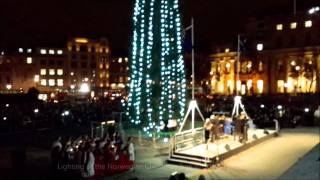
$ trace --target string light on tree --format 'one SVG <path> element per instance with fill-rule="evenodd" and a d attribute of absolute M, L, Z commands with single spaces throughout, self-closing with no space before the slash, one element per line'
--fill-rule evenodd
<path fill-rule="evenodd" d="M 130 67 L 130 88 L 127 105 L 127 115 L 132 123 L 138 127 L 141 127 L 150 137 L 155 130 L 159 131 L 161 124 L 167 124 L 169 119 L 177 119 L 180 123 L 185 113 L 185 99 L 186 89 L 185 70 L 182 53 L 182 45 L 181 20 L 179 12 L 179 0 L 136 0 L 133 15 L 133 31 L 131 55 Z"/>

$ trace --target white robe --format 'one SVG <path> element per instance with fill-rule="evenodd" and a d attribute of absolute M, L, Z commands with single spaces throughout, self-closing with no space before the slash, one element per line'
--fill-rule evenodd
<path fill-rule="evenodd" d="M 134 161 L 135 161 L 135 158 L 134 147 L 133 143 L 130 143 L 129 146 L 129 151 L 128 149 L 129 153 L 129 160 Z"/>
<path fill-rule="evenodd" d="M 94 165 L 95 163 L 95 158 L 92 152 L 90 152 L 89 155 L 88 159 L 87 162 L 88 160 L 86 167 L 87 173 L 87 177 L 91 177 L 95 175 Z"/>

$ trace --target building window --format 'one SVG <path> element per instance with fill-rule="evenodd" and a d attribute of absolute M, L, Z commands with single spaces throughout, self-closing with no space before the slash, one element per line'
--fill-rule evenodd
<path fill-rule="evenodd" d="M 123 77 L 120 77 L 119 80 L 120 83 L 123 83 Z"/>
<path fill-rule="evenodd" d="M 276 26 L 276 30 L 280 31 L 283 30 L 283 24 L 277 24 Z"/>
<path fill-rule="evenodd" d="M 40 54 L 46 54 L 47 53 L 46 49 L 41 49 L 40 52 Z"/>
<path fill-rule="evenodd" d="M 291 30 L 292 29 L 296 29 L 297 27 L 297 22 L 292 22 L 290 25 Z"/>
<path fill-rule="evenodd" d="M 248 94 L 252 94 L 252 81 L 250 78 L 247 82 L 247 89 L 248 91 L 247 92 Z"/>
<path fill-rule="evenodd" d="M 263 93 L 263 87 L 264 83 L 263 85 L 263 80 L 258 80 L 257 82 L 257 86 L 258 92 L 259 94 Z"/>
<path fill-rule="evenodd" d="M 258 70 L 259 72 L 263 72 L 263 62 L 261 61 L 259 61 Z"/>
<path fill-rule="evenodd" d="M 225 66 L 226 70 L 226 73 L 230 73 L 230 70 L 231 66 L 229 62 L 227 62 Z"/>
<path fill-rule="evenodd" d="M 34 82 L 39 82 L 40 76 L 39 75 L 35 75 L 34 78 Z"/>
<path fill-rule="evenodd" d="M 61 86 L 59 87 L 63 86 L 63 79 L 57 79 L 57 86 Z"/>
<path fill-rule="evenodd" d="M 103 69 L 103 63 L 100 63 L 99 66 L 100 69 Z"/>
<path fill-rule="evenodd" d="M 40 83 L 42 86 L 46 86 L 47 84 L 47 83 L 46 79 L 41 79 Z"/>
<path fill-rule="evenodd" d="M 57 75 L 61 75 L 59 76 L 63 75 L 63 69 L 58 69 L 57 71 Z"/>
<path fill-rule="evenodd" d="M 55 75 L 55 69 L 49 69 L 49 75 Z"/>
<path fill-rule="evenodd" d="M 50 86 L 55 86 L 55 79 L 49 79 L 49 83 L 48 81 L 49 85 Z"/>
<path fill-rule="evenodd" d="M 277 93 L 284 93 L 284 90 L 285 84 L 283 80 L 278 80 L 277 83 Z"/>
<path fill-rule="evenodd" d="M 40 75 L 46 75 L 46 69 L 41 69 L 40 71 Z"/>
<path fill-rule="evenodd" d="M 49 50 L 49 54 L 54 55 L 55 53 L 55 51 L 51 49 Z"/>
<path fill-rule="evenodd" d="M 27 64 L 32 64 L 32 57 L 27 57 L 27 61 L 26 59 Z"/>
<path fill-rule="evenodd" d="M 62 55 L 63 54 L 63 50 L 57 50 L 57 54 Z"/>
<path fill-rule="evenodd" d="M 305 22 L 305 27 L 308 28 L 312 27 L 312 21 L 310 20 L 306 21 Z"/>

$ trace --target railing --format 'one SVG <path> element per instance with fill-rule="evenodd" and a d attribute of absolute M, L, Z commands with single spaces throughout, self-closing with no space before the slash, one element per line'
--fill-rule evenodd
<path fill-rule="evenodd" d="M 196 128 L 192 130 L 192 129 L 177 133 L 173 136 L 172 137 L 170 143 L 170 150 L 169 154 L 170 156 L 175 152 L 176 152 L 193 147 L 200 144 L 204 142 L 204 132 L 203 127 L 199 127 L 201 128 Z"/>

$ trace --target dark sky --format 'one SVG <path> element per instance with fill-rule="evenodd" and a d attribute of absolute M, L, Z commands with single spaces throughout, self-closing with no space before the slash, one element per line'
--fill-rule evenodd
<path fill-rule="evenodd" d="M 108 38 L 113 52 L 127 52 L 130 44 L 131 24 L 131 17 L 134 0 L 34 0 L 0 0 L 0 47 L 16 47 L 37 46 L 52 46 L 64 45 L 68 37 L 77 36 L 82 36 L 94 38 L 103 36 Z M 241 29 L 243 24 L 249 15 L 265 12 L 287 12 L 292 11 L 293 4 L 293 0 L 180 0 L 183 22 L 184 26 L 188 26 L 191 15 L 195 17 L 196 43 L 198 51 L 207 52 L 210 50 L 211 44 L 220 43 L 232 40 Z M 317 3 L 320 4 L 320 0 L 297 0 L 298 9 L 302 9 Z"/>

